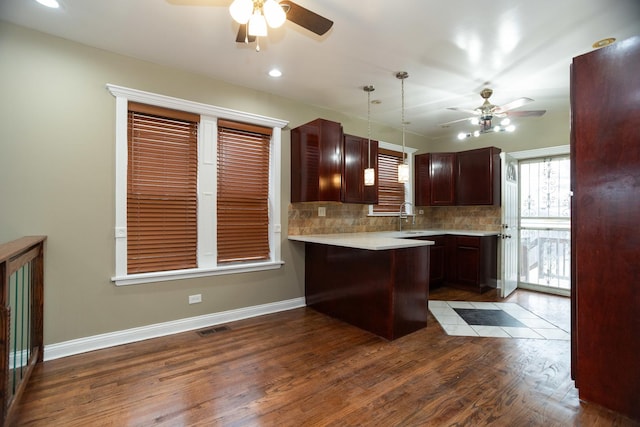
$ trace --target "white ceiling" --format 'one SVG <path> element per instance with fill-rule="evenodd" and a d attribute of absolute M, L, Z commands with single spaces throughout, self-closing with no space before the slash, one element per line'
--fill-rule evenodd
<path fill-rule="evenodd" d="M 234 42 L 238 27 L 228 13 L 229 0 L 62 0 L 63 8 L 55 10 L 44 8 L 32 0 L 0 0 L 0 17 L 4 20 L 89 45 L 156 63 L 177 67 L 229 82 L 360 117 L 366 117 L 367 99 L 362 87 L 371 84 L 376 87 L 371 98 L 382 102 L 371 107 L 371 120 L 400 128 L 400 80 L 395 78 L 396 71 L 407 71 L 410 77 L 405 81 L 407 130 L 437 139 L 451 138 L 470 127 L 465 121 L 444 129 L 438 124 L 465 117 L 464 113 L 448 110 L 447 107 L 476 108 L 483 102 L 478 93 L 486 84 L 495 90 L 491 102 L 501 105 L 520 97 L 535 99 L 520 110 L 548 110 L 542 118 L 522 118 L 514 120 L 543 120 L 561 113 L 565 118 L 569 107 L 569 65 L 573 57 L 590 51 L 594 42 L 607 37 L 621 40 L 640 33 L 640 0 L 496 0 L 489 2 L 465 0 L 295 0 L 298 4 L 334 21 L 333 28 L 323 36 L 318 36 L 290 22 L 278 29 L 269 29 L 269 35 L 260 41 L 261 51 L 255 52 L 255 46 Z M 283 76 L 277 80 L 266 74 L 273 67 L 281 68 Z"/>

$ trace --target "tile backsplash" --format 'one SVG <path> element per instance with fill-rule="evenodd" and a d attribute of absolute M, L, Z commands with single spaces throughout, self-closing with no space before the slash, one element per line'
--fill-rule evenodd
<path fill-rule="evenodd" d="M 290 204 L 288 210 L 288 235 L 295 235 L 359 232 L 389 231 L 398 229 L 398 216 L 368 216 L 369 206 L 358 204 L 348 204 L 333 202 L 306 202 Z M 415 224 L 412 217 L 402 224 L 402 229 L 445 229 L 491 231 L 499 231 L 501 214 L 501 208 L 492 206 L 452 206 L 448 207 L 416 207 Z M 325 208 L 326 216 L 318 216 L 319 208 Z M 423 210 L 423 214 L 418 214 L 419 210 Z"/>

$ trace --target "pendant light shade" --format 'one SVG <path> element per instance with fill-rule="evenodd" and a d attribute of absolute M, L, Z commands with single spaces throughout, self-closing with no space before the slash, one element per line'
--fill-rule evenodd
<path fill-rule="evenodd" d="M 371 168 L 366 168 L 364 171 L 364 185 L 367 186 L 374 186 L 375 184 L 375 169 Z"/>
<path fill-rule="evenodd" d="M 371 167 L 371 136 L 370 113 L 370 107 L 371 103 L 370 96 L 371 92 L 375 90 L 373 85 L 363 86 L 363 90 L 367 93 L 367 106 L 368 104 L 367 112 L 368 134 L 368 148 L 367 163 L 367 167 L 364 171 L 364 186 L 375 186 L 375 169 Z"/>
<path fill-rule="evenodd" d="M 403 164 L 398 165 L 398 182 L 403 183 L 405 183 L 409 181 L 409 165 L 403 163 Z"/>
<path fill-rule="evenodd" d="M 405 103 L 404 84 L 404 80 L 408 77 L 408 73 L 404 71 L 396 73 L 396 78 L 401 79 L 401 98 L 402 102 L 401 107 L 402 138 L 402 164 L 398 165 L 398 182 L 405 183 L 409 181 L 409 166 L 406 162 L 405 149 Z"/>

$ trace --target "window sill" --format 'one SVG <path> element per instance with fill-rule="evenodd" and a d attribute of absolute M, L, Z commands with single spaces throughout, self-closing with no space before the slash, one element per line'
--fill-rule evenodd
<path fill-rule="evenodd" d="M 282 261 L 269 261 L 265 262 L 240 264 L 210 268 L 203 268 L 147 273 L 143 273 L 112 277 L 111 280 L 118 286 L 123 286 L 165 281 L 222 275 L 251 272 L 279 269 L 285 263 Z"/>

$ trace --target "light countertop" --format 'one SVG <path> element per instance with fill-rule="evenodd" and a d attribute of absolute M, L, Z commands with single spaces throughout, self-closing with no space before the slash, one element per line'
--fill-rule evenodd
<path fill-rule="evenodd" d="M 441 235 L 489 236 L 500 234 L 496 232 L 478 231 L 464 230 L 407 230 L 402 232 L 396 231 L 349 233 L 320 234 L 306 235 L 288 235 L 289 240 L 338 246 L 369 250 L 383 250 L 424 246 L 433 245 L 434 241 L 424 240 L 418 240 L 414 238 Z"/>

